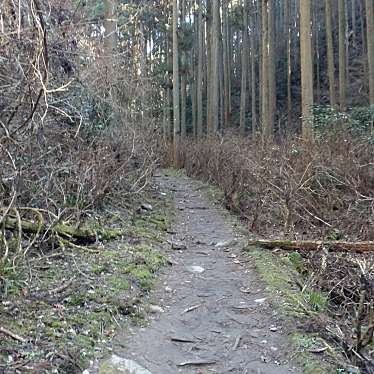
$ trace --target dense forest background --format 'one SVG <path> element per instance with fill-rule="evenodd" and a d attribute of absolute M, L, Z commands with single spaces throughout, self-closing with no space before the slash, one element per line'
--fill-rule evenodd
<path fill-rule="evenodd" d="M 10 275 L 34 248 L 50 248 L 52 236 L 60 238 L 53 245 L 77 244 L 83 222 L 107 206 L 145 190 L 155 169 L 160 166 L 184 167 L 188 174 L 217 185 L 223 192 L 225 206 L 238 215 L 253 233 L 268 238 L 341 240 L 370 243 L 374 235 L 374 0 L 88 0 L 0 0 L 0 286 L 4 288 Z M 331 291 L 336 313 L 342 321 L 334 335 L 348 358 L 368 372 L 372 372 L 373 308 L 373 258 L 337 257 L 328 262 L 323 252 L 307 261 L 315 273 L 317 288 Z"/>

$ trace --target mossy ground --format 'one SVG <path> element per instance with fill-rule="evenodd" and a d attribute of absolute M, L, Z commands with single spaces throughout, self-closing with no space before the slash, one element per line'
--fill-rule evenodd
<path fill-rule="evenodd" d="M 305 374 L 348 373 L 348 366 L 342 355 L 331 347 L 320 335 L 318 330 L 319 322 L 324 316 L 327 306 L 327 296 L 307 286 L 302 275 L 305 269 L 301 256 L 296 252 L 289 253 L 280 251 L 275 254 L 268 250 L 259 249 L 254 247 L 246 247 L 245 252 L 254 262 L 259 275 L 266 284 L 273 304 L 290 326 L 296 322 L 299 328 L 291 334 L 291 340 L 294 352 L 292 355 L 294 359 L 302 368 Z M 313 334 L 306 331 L 308 326 L 313 326 Z"/>
<path fill-rule="evenodd" d="M 173 207 L 168 198 L 154 193 L 147 201 L 153 206 L 153 210 L 149 212 L 136 213 L 136 209 L 141 202 L 140 197 L 127 203 L 128 207 L 126 215 L 121 209 L 97 216 L 88 223 L 91 227 L 95 226 L 124 229 L 123 238 L 110 242 L 101 242 L 91 247 L 62 247 L 35 248 L 14 272 L 10 263 L 2 269 L 0 286 L 0 325 L 23 338 L 26 342 L 17 341 L 10 336 L 1 334 L 0 343 L 0 373 L 16 373 L 16 367 L 23 368 L 28 367 L 38 373 L 79 373 L 99 351 L 103 350 L 107 342 L 112 339 L 118 328 L 127 318 L 139 319 L 139 303 L 152 287 L 158 270 L 167 263 L 162 251 L 165 232 L 173 219 Z"/>

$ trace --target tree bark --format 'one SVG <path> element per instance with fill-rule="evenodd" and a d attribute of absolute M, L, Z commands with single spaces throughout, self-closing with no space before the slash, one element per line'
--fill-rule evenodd
<path fill-rule="evenodd" d="M 366 8 L 367 30 L 367 40 L 368 60 L 369 82 L 369 101 L 370 105 L 374 105 L 374 9 L 373 0 L 366 0 Z"/>
<path fill-rule="evenodd" d="M 173 15 L 172 19 L 173 27 L 172 26 L 173 34 L 173 110 L 174 136 L 173 140 L 174 162 L 175 167 L 179 167 L 180 161 L 180 140 L 181 136 L 180 119 L 180 100 L 179 77 L 179 61 L 178 38 L 178 15 L 179 13 L 178 0 L 173 0 Z"/>
<path fill-rule="evenodd" d="M 243 20 L 242 43 L 242 48 L 241 79 L 240 112 L 240 133 L 243 137 L 245 135 L 246 125 L 247 94 L 248 72 L 248 12 L 248 0 L 244 0 L 243 9 Z"/>
<path fill-rule="evenodd" d="M 223 93 L 224 99 L 224 109 L 223 128 L 228 128 L 230 120 L 231 101 L 230 82 L 231 78 L 230 65 L 230 47 L 229 28 L 228 4 L 228 0 L 223 0 L 222 11 L 222 23 L 223 33 L 222 37 L 223 43 L 223 59 L 224 81 Z"/>
<path fill-rule="evenodd" d="M 180 85 L 181 93 L 180 100 L 181 110 L 180 108 L 181 114 L 181 140 L 185 139 L 187 134 L 186 119 L 187 95 L 186 88 L 187 90 L 187 64 L 186 51 L 181 49 L 181 65 L 182 69 L 180 77 Z M 185 21 L 186 16 L 185 9 L 185 0 L 180 0 L 181 18 L 182 22 L 181 20 L 182 28 L 185 24 L 186 20 Z"/>
<path fill-rule="evenodd" d="M 256 61 L 255 57 L 256 55 L 255 32 L 254 33 L 255 27 L 255 10 L 253 5 L 250 10 L 251 11 L 250 18 L 250 47 L 251 69 L 251 104 L 252 126 L 252 135 L 254 136 L 257 130 L 257 120 L 256 97 Z"/>
<path fill-rule="evenodd" d="M 198 67 L 196 87 L 197 93 L 197 138 L 201 139 L 203 135 L 203 79 L 204 81 L 203 72 L 203 53 L 204 45 L 203 34 L 204 36 L 203 29 L 204 25 L 203 20 L 203 13 L 202 0 L 198 0 L 198 43 L 197 47 L 198 59 Z"/>
<path fill-rule="evenodd" d="M 312 113 L 313 101 L 313 59 L 311 43 L 311 5 L 310 0 L 300 0 L 300 39 L 301 61 L 302 108 L 302 129 L 303 139 L 307 141 L 312 139 L 312 128 L 311 126 L 313 121 Z"/>
<path fill-rule="evenodd" d="M 276 90 L 276 64 L 275 41 L 275 0 L 268 0 L 268 72 L 269 76 L 268 81 L 269 86 L 268 121 L 267 137 L 270 139 L 273 137 L 274 129 L 274 125 L 276 110 L 276 97 L 277 99 Z"/>
<path fill-rule="evenodd" d="M 262 130 L 263 138 L 266 142 L 269 134 L 269 79 L 269 75 L 268 73 L 269 69 L 268 46 L 268 0 L 262 0 L 262 6 L 261 10 L 262 18 L 262 71 L 261 75 L 262 79 L 261 87 L 262 87 L 261 97 L 262 105 L 261 112 Z"/>
<path fill-rule="evenodd" d="M 286 45 L 287 63 L 287 132 L 291 130 L 292 120 L 292 92 L 291 88 L 292 78 L 292 71 L 291 48 L 291 25 L 292 27 L 291 18 L 291 9 L 290 0 L 285 0 L 285 20 L 287 32 L 286 40 L 287 46 Z"/>
<path fill-rule="evenodd" d="M 207 88 L 206 99 L 206 112 L 207 132 L 208 134 L 212 133 L 213 129 L 212 114 L 211 106 L 212 94 L 211 96 L 212 90 L 212 48 L 213 50 L 212 43 L 212 0 L 206 0 L 206 61 L 206 72 L 207 80 L 206 84 Z"/>
<path fill-rule="evenodd" d="M 339 100 L 340 110 L 344 112 L 347 110 L 346 85 L 346 50 L 345 46 L 346 38 L 346 24 L 345 17 L 346 19 L 345 10 L 345 0 L 339 0 L 338 3 L 339 32 Z"/>
<path fill-rule="evenodd" d="M 21 228 L 23 232 L 25 232 L 39 235 L 44 233 L 48 231 L 53 232 L 63 237 L 70 237 L 82 241 L 92 243 L 96 241 L 98 236 L 105 240 L 109 240 L 117 238 L 123 234 L 123 230 L 111 229 L 105 229 L 93 230 L 89 228 L 77 228 L 61 223 L 50 226 L 41 222 L 36 223 L 24 220 L 21 220 Z M 7 217 L 4 223 L 6 229 L 11 230 L 19 230 L 19 223 L 17 219 Z"/>
<path fill-rule="evenodd" d="M 217 132 L 219 127 L 219 42 L 221 34 L 220 19 L 220 5 L 219 7 L 220 0 L 212 0 L 212 15 L 213 19 L 212 24 L 212 32 L 211 39 L 212 37 L 211 66 L 211 89 L 210 96 L 211 94 L 210 103 L 211 132 Z"/>
<path fill-rule="evenodd" d="M 336 107 L 335 78 L 334 53 L 332 29 L 332 19 L 331 0 L 326 0 L 325 3 L 326 30 L 327 50 L 328 72 L 329 89 L 330 105 Z"/>
<path fill-rule="evenodd" d="M 104 44 L 105 54 L 108 59 L 113 59 L 113 54 L 116 48 L 117 35 L 116 33 L 117 21 L 116 16 L 117 0 L 104 0 L 104 26 L 105 30 L 104 37 Z"/>

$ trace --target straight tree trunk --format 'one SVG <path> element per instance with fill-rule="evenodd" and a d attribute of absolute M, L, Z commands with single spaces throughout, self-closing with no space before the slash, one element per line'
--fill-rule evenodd
<path fill-rule="evenodd" d="M 250 46 L 251 68 L 251 104 L 252 126 L 252 135 L 254 136 L 257 130 L 257 119 L 256 98 L 256 58 L 256 53 L 255 34 L 254 29 L 255 31 L 255 11 L 253 6 L 251 6 L 250 23 Z"/>
<path fill-rule="evenodd" d="M 219 62 L 218 66 L 219 80 L 219 106 L 220 110 L 219 115 L 219 127 L 218 127 L 221 133 L 223 133 L 224 127 L 224 115 L 225 117 L 224 108 L 224 74 L 223 53 L 223 41 L 221 37 L 220 36 L 219 43 L 219 57 L 218 62 Z M 222 35 L 222 31 L 220 29 L 220 35 Z M 220 21 L 220 27 L 221 25 L 221 19 Z"/>
<path fill-rule="evenodd" d="M 196 139 L 197 133 L 197 70 L 197 66 L 198 32 L 198 26 L 197 22 L 194 22 L 193 27 L 194 33 L 197 37 L 193 39 L 193 47 L 192 52 L 190 56 L 190 67 L 189 72 L 190 80 L 189 85 L 191 101 L 192 117 L 192 134 Z M 193 16 L 196 21 L 197 18 L 197 12 L 193 12 Z M 191 25 L 191 18 L 190 23 Z"/>
<path fill-rule="evenodd" d="M 257 24 L 256 33 L 258 60 L 258 66 L 259 74 L 258 87 L 259 95 L 258 99 L 259 103 L 258 104 L 259 122 L 258 124 L 261 129 L 261 133 L 263 130 L 263 99 L 262 101 L 263 95 L 263 60 L 262 56 L 263 52 L 263 43 L 262 45 L 263 40 L 262 11 L 262 1 L 256 1 L 256 15 Z"/>
<path fill-rule="evenodd" d="M 117 39 L 116 32 L 117 23 L 116 16 L 117 0 L 104 0 L 104 26 L 105 30 L 104 37 L 104 44 L 105 54 L 108 59 L 113 59 L 113 54 L 116 48 L 116 43 Z"/>
<path fill-rule="evenodd" d="M 340 110 L 344 112 L 347 108 L 346 87 L 346 50 L 345 46 L 346 38 L 346 24 L 345 17 L 346 19 L 345 10 L 345 0 L 338 0 L 338 7 L 339 29 L 339 98 Z"/>
<path fill-rule="evenodd" d="M 206 64 L 207 76 L 207 93 L 206 97 L 207 105 L 206 103 L 207 119 L 207 132 L 208 134 L 212 133 L 213 129 L 213 123 L 211 106 L 212 94 L 212 46 L 213 42 L 212 37 L 212 21 L 213 17 L 212 12 L 212 0 L 206 0 L 206 48 L 207 54 L 206 58 L 207 58 Z"/>
<path fill-rule="evenodd" d="M 180 98 L 179 75 L 179 66 L 178 33 L 178 15 L 179 13 L 178 0 L 173 0 L 173 15 L 172 19 L 173 27 L 172 26 L 173 34 L 173 110 L 174 136 L 173 140 L 174 160 L 175 167 L 180 167 L 180 154 L 179 156 L 180 149 L 181 127 L 180 118 Z"/>
<path fill-rule="evenodd" d="M 366 0 L 366 9 L 367 31 L 367 40 L 368 60 L 369 82 L 369 101 L 370 105 L 374 105 L 374 9 L 373 0 Z"/>
<path fill-rule="evenodd" d="M 313 99 L 313 62 L 311 40 L 311 4 L 310 0 L 300 0 L 300 40 L 301 62 L 302 107 L 302 129 L 303 139 L 307 141 L 311 140 L 312 136 L 312 131 L 311 126 L 313 119 L 312 115 Z"/>
<path fill-rule="evenodd" d="M 215 132 L 218 131 L 219 125 L 219 42 L 221 33 L 220 22 L 220 8 L 219 4 L 220 0 L 212 0 L 212 14 L 213 18 L 212 25 L 212 36 L 211 77 L 210 107 L 211 127 L 211 132 Z"/>
<path fill-rule="evenodd" d="M 268 70 L 269 72 L 269 66 L 268 59 L 269 61 L 268 50 L 268 0 L 262 0 L 262 7 L 261 11 L 262 17 L 262 71 L 261 78 L 262 76 L 262 81 L 261 85 L 262 89 L 261 99 L 262 103 L 261 114 L 262 128 L 262 132 L 264 140 L 266 141 L 269 134 L 269 78 Z"/>
<path fill-rule="evenodd" d="M 349 53 L 349 49 L 350 45 L 349 40 L 350 35 L 349 30 L 349 16 L 348 1 L 345 1 L 345 23 L 346 21 L 345 30 L 345 57 L 346 63 L 345 61 L 346 77 L 346 87 L 350 87 L 350 66 Z"/>
<path fill-rule="evenodd" d="M 242 67 L 241 76 L 241 93 L 240 100 L 241 98 L 240 105 L 240 133 L 243 137 L 245 135 L 246 123 L 246 115 L 247 93 L 248 71 L 248 0 L 244 0 L 243 9 L 243 21 L 242 44 L 242 58 L 241 69 Z"/>
<path fill-rule="evenodd" d="M 204 25 L 203 20 L 203 13 L 202 0 L 198 0 L 198 43 L 197 47 L 198 59 L 198 67 L 196 87 L 197 93 L 197 135 L 198 139 L 201 139 L 203 135 L 203 79 L 204 81 L 203 74 L 203 51 L 204 47 L 203 34 L 204 36 L 203 29 Z"/>
<path fill-rule="evenodd" d="M 327 51 L 328 73 L 329 89 L 330 105 L 335 107 L 336 105 L 335 79 L 334 54 L 333 45 L 332 22 L 332 17 L 331 0 L 325 0 L 325 6 L 326 28 Z"/>
<path fill-rule="evenodd" d="M 187 62 L 186 53 L 183 49 L 181 52 L 181 65 L 182 69 L 180 77 L 180 81 L 181 95 L 180 99 L 181 111 L 181 138 L 182 140 L 186 138 L 187 131 L 186 122 L 187 93 L 186 91 L 187 87 Z M 186 21 L 185 6 L 185 0 L 180 0 L 181 18 L 182 25 L 184 25 Z"/>
<path fill-rule="evenodd" d="M 292 93 L 291 89 L 292 77 L 292 71 L 291 48 L 291 7 L 290 0 L 285 0 L 285 19 L 287 35 L 286 36 L 286 41 L 287 47 L 286 45 L 287 63 L 287 131 L 291 130 L 292 120 Z"/>
<path fill-rule="evenodd" d="M 231 41 L 229 38 L 228 11 L 228 0 L 223 0 L 222 11 L 222 21 L 223 33 L 222 37 L 223 43 L 223 59 L 224 81 L 223 93 L 224 99 L 224 109 L 223 128 L 227 128 L 229 124 L 230 118 L 231 97 L 230 86 L 230 63 L 229 59 L 230 57 L 229 53 L 230 47 L 229 45 Z"/>
<path fill-rule="evenodd" d="M 357 28 L 356 23 L 357 25 L 356 18 L 356 0 L 351 0 L 351 4 L 352 20 L 352 43 L 355 48 L 356 44 L 356 38 Z"/>
<path fill-rule="evenodd" d="M 117 124 L 120 117 L 118 104 L 117 93 L 116 93 L 112 78 L 115 71 L 114 63 L 115 63 L 114 59 L 116 51 L 117 37 L 116 28 L 117 30 L 117 0 L 104 0 L 104 26 L 105 30 L 104 35 L 104 47 L 105 63 L 107 72 L 109 91 L 108 93 L 111 98 L 111 102 L 113 103 L 113 115 L 110 121 L 110 125 Z"/>
<path fill-rule="evenodd" d="M 321 94 L 321 90 L 320 67 L 320 60 L 319 37 L 319 32 L 320 28 L 318 20 L 320 15 L 319 12 L 319 3 L 314 3 L 313 10 L 313 21 L 314 31 L 313 29 L 314 38 L 315 44 L 314 42 L 315 50 L 314 49 L 315 57 L 315 101 L 320 104 Z"/>
<path fill-rule="evenodd" d="M 367 47 L 367 33 L 365 30 L 365 17 L 364 15 L 365 11 L 364 6 L 365 8 L 366 4 L 364 4 L 364 0 L 361 0 L 357 2 L 359 6 L 360 30 L 362 50 L 362 55 L 364 56 L 366 55 L 368 50 Z M 365 58 L 363 58 L 363 62 L 362 64 L 364 76 L 368 76 L 368 60 Z"/>
<path fill-rule="evenodd" d="M 268 0 L 268 62 L 268 72 L 269 76 L 268 80 L 269 84 L 269 100 L 268 127 L 266 136 L 270 139 L 273 137 L 274 125 L 276 110 L 276 64 L 275 41 L 275 0 Z"/>

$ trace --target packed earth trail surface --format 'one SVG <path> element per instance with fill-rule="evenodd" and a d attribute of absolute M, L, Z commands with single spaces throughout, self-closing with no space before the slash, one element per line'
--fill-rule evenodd
<path fill-rule="evenodd" d="M 177 217 L 170 236 L 171 249 L 167 252 L 172 266 L 166 269 L 150 298 L 151 321 L 144 327 L 134 326 L 127 329 L 117 337 L 114 347 L 112 360 L 119 361 L 123 358 L 135 362 L 146 370 L 127 371 L 131 373 L 173 374 L 180 373 L 247 373 L 264 374 L 301 373 L 289 360 L 291 350 L 286 329 L 277 313 L 271 306 L 263 283 L 259 280 L 251 260 L 241 254 L 241 250 L 245 237 L 237 233 L 233 224 L 225 215 L 221 208 L 214 206 L 201 190 L 201 184 L 183 176 L 158 175 L 156 178 L 161 191 L 172 194 L 177 208 Z M 105 372 L 102 366 L 101 373 Z"/>

